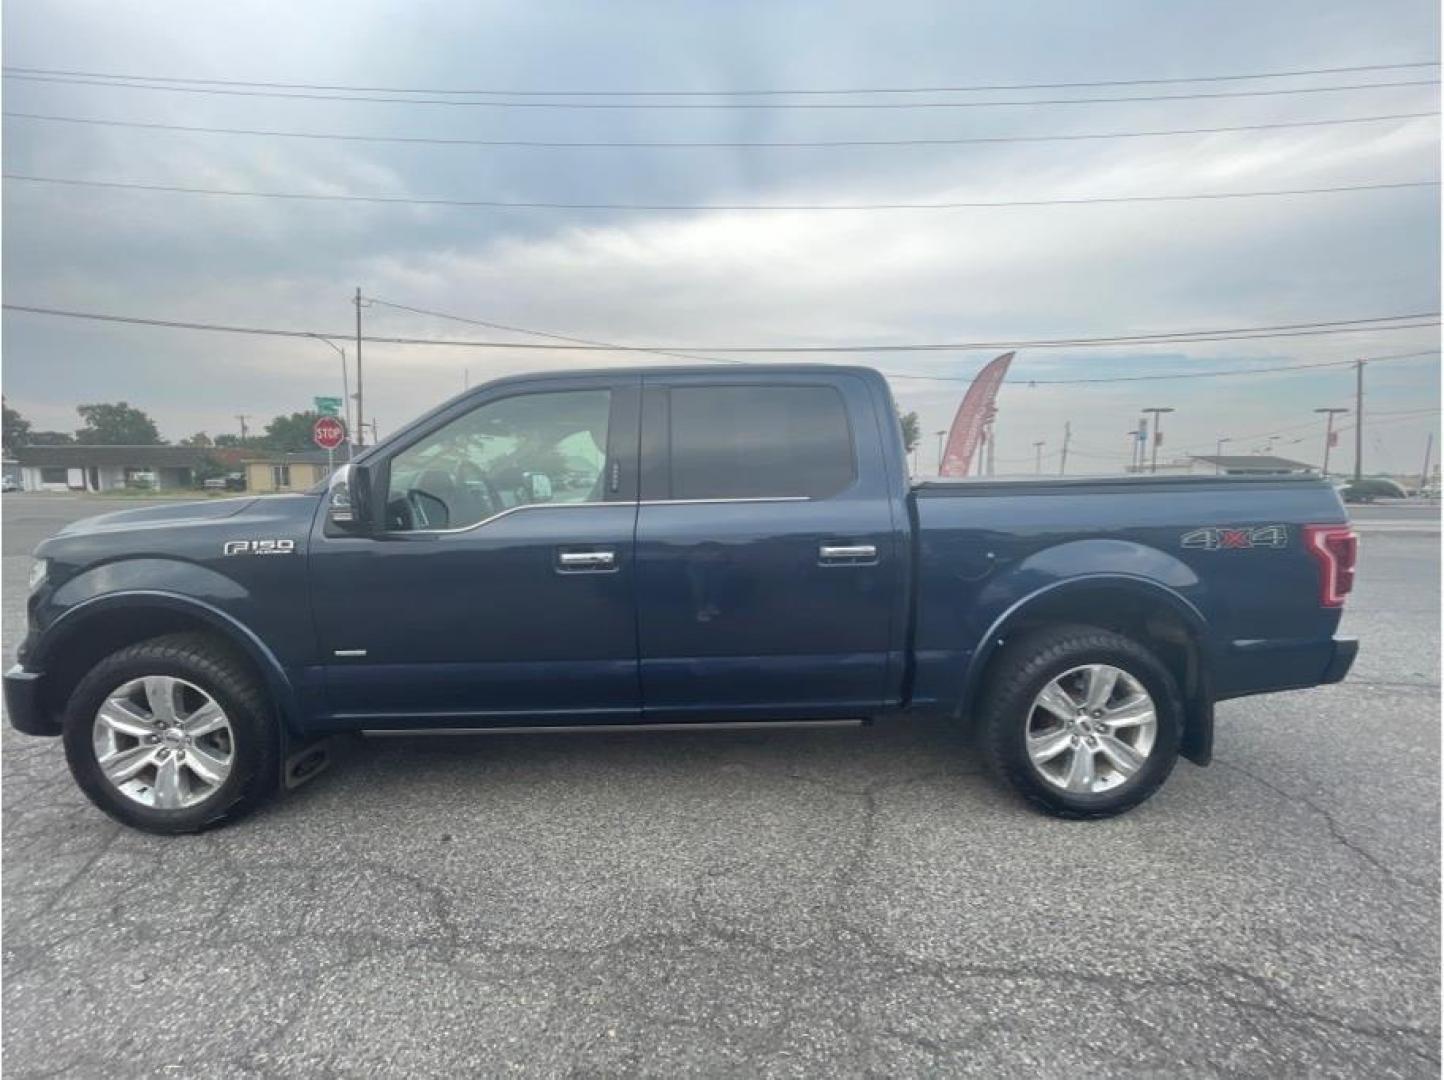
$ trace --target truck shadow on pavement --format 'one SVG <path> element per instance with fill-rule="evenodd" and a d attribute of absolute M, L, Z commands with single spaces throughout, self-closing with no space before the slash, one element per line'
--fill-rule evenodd
<path fill-rule="evenodd" d="M 455 809 L 456 797 L 503 801 L 508 791 L 527 799 L 542 785 L 556 798 L 565 797 L 565 785 L 611 788 L 629 784 L 652 797 L 741 785 L 798 782 L 827 786 L 855 794 L 924 777 L 965 777 L 980 790 L 992 788 L 966 725 L 945 717 L 914 717 L 849 727 L 679 731 L 673 730 L 584 733 L 391 735 L 336 739 L 328 769 L 273 804 L 275 813 L 310 803 L 354 800 L 357 811 L 434 792 L 436 813 Z"/>

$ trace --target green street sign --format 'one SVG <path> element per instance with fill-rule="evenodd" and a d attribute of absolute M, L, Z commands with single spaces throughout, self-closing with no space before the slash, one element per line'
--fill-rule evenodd
<path fill-rule="evenodd" d="M 342 405 L 341 397 L 318 396 L 313 398 L 316 411 L 322 416 L 339 416 Z"/>

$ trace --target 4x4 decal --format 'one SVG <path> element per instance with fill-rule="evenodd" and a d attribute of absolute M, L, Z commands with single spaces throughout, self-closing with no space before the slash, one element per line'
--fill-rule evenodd
<path fill-rule="evenodd" d="M 1288 546 L 1288 529 L 1284 524 L 1252 527 L 1204 527 L 1187 532 L 1181 539 L 1181 546 L 1188 549 L 1203 550 L 1241 550 L 1257 548 L 1284 548 Z"/>

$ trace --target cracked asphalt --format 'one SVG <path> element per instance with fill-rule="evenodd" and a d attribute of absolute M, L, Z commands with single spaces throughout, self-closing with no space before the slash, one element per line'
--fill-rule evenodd
<path fill-rule="evenodd" d="M 235 826 L 198 837 L 162 839 L 122 829 L 91 807 L 69 780 L 59 743 L 3 732 L 3 1050 L 9 1076 L 279 1077 L 496 1075 L 579 1076 L 1437 1076 L 1439 1072 L 1439 537 L 1437 508 L 1362 508 L 1363 555 L 1344 629 L 1364 642 L 1354 674 L 1342 685 L 1221 705 L 1215 766 L 1182 765 L 1155 799 L 1121 820 L 1071 824 L 1036 815 L 985 778 L 966 740 L 936 721 L 818 732 L 383 739 L 364 744 L 312 783 Z M 64 522 L 111 508 L 96 499 L 5 495 L 3 644 L 8 658 L 22 634 L 28 552 Z"/>

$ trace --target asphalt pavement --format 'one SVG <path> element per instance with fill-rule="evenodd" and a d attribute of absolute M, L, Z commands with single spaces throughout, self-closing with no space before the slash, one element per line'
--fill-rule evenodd
<path fill-rule="evenodd" d="M 966 741 L 937 721 L 826 731 L 373 739 L 313 782 L 234 826 L 197 837 L 160 839 L 121 828 L 90 806 L 69 779 L 59 743 L 3 731 L 3 1049 L 7 1076 L 303 1077 L 540 1076 L 1435 1076 L 1439 1075 L 1440 547 L 1438 507 L 1360 507 L 1361 564 L 1343 630 L 1363 639 L 1356 671 L 1340 686 L 1221 704 L 1214 766 L 1182 765 L 1152 801 L 1118 820 L 1069 824 L 1035 814 L 983 775 Z M 29 550 L 63 523 L 116 505 L 75 496 L 3 497 L 3 644 L 8 662 L 21 635 Z"/>

